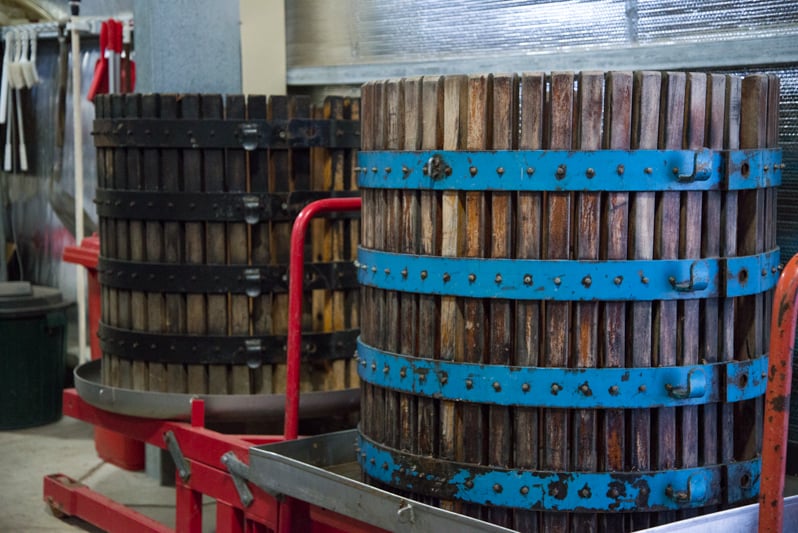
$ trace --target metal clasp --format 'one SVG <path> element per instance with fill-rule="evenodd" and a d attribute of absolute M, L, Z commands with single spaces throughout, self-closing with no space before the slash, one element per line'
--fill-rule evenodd
<path fill-rule="evenodd" d="M 447 164 L 439 154 L 434 154 L 423 167 L 423 173 L 429 176 L 431 179 L 436 180 L 442 179 L 446 176 L 451 175 L 452 171 L 451 167 Z"/>
<path fill-rule="evenodd" d="M 261 202 L 258 196 L 247 195 L 242 197 L 242 201 L 244 209 L 244 219 L 246 223 L 252 225 L 258 223 L 260 220 Z"/>
<path fill-rule="evenodd" d="M 685 387 L 675 387 L 669 384 L 665 386 L 668 392 L 668 395 L 676 399 L 700 398 L 705 396 L 707 388 L 707 380 L 705 372 L 702 368 L 693 368 L 688 372 L 687 379 L 687 383 Z"/>
<path fill-rule="evenodd" d="M 236 134 L 236 137 L 239 141 L 244 149 L 248 151 L 253 151 L 258 145 L 262 137 L 259 125 L 255 123 L 243 123 L 238 126 Z"/>
<path fill-rule="evenodd" d="M 678 181 L 686 183 L 697 181 L 707 181 L 712 175 L 713 152 L 706 148 L 702 148 L 694 153 L 693 169 L 691 174 L 678 174 Z"/>
<path fill-rule="evenodd" d="M 669 280 L 674 289 L 680 292 L 687 292 L 698 291 L 706 289 L 709 283 L 710 273 L 708 264 L 704 261 L 694 261 L 690 267 L 690 279 L 683 281 L 677 281 L 675 277 L 671 277 Z"/>
<path fill-rule="evenodd" d="M 689 476 L 686 489 L 683 491 L 676 491 L 669 485 L 666 490 L 666 495 L 679 504 L 692 503 L 698 503 L 702 502 L 706 499 L 708 486 L 707 480 L 705 476 L 698 474 Z"/>
<path fill-rule="evenodd" d="M 262 365 L 261 357 L 262 349 L 262 344 L 261 339 L 254 338 L 252 339 L 248 339 L 244 341 L 244 349 L 247 355 L 247 365 L 249 368 L 256 369 Z"/>
<path fill-rule="evenodd" d="M 259 268 L 249 268 L 244 270 L 245 291 L 247 296 L 254 298 L 260 296 L 262 288 L 261 289 L 262 278 L 261 273 Z"/>

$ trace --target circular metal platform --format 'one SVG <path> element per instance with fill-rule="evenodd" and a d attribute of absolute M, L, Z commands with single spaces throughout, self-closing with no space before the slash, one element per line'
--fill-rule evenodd
<path fill-rule="evenodd" d="M 74 369 L 75 387 L 78 394 L 84 401 L 97 408 L 123 415 L 157 419 L 190 420 L 192 399 L 202 399 L 205 403 L 205 416 L 208 421 L 251 421 L 278 420 L 284 416 L 285 404 L 285 394 L 232 395 L 169 393 L 136 390 L 107 386 L 100 382 L 101 360 L 95 360 Z M 345 389 L 347 390 L 304 392 L 300 394 L 299 415 L 301 419 L 321 417 L 350 412 L 359 407 L 359 389 Z"/>

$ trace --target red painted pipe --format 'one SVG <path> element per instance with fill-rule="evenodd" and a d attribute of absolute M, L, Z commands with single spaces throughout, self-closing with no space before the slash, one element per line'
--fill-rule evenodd
<path fill-rule="evenodd" d="M 765 398 L 765 418 L 762 451 L 762 472 L 760 484 L 759 509 L 759 533 L 780 533 L 783 528 L 783 494 L 784 488 L 792 372 L 792 356 L 795 338 L 798 303 L 798 254 L 789 261 L 781 276 L 774 295 L 770 336 L 768 380 Z"/>
<path fill-rule="evenodd" d="M 298 437 L 301 337 L 304 266 L 304 244 L 307 228 L 311 219 L 320 214 L 339 211 L 358 211 L 361 207 L 361 198 L 330 198 L 310 203 L 300 212 L 294 222 L 290 243 L 288 321 L 287 344 L 287 367 L 286 400 L 284 430 L 284 438 L 289 441 Z"/>

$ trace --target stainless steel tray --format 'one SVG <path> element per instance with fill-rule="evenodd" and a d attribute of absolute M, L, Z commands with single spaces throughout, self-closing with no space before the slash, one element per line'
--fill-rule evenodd
<path fill-rule="evenodd" d="M 134 390 L 108 386 L 100 383 L 100 360 L 95 360 L 80 366 L 74 370 L 75 387 L 80 397 L 92 406 L 115 413 L 146 418 L 180 420 L 190 420 L 192 398 L 204 399 L 206 419 L 211 421 L 276 420 L 284 417 L 285 403 L 285 394 L 233 395 L 166 393 Z M 314 418 L 350 412 L 359 407 L 359 389 L 348 389 L 339 391 L 307 392 L 300 394 L 299 418 Z"/>
<path fill-rule="evenodd" d="M 422 532 L 465 531 L 508 532 L 512 530 L 401 497 L 359 482 L 360 470 L 354 456 L 356 429 L 250 448 L 250 466 L 247 477 L 252 483 L 269 492 L 282 494 L 299 499 L 386 530 L 398 532 Z"/>

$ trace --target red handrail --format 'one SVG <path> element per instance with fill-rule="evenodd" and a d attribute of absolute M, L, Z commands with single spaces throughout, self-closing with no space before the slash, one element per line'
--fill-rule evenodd
<path fill-rule="evenodd" d="M 320 214 L 339 211 L 355 211 L 361 208 L 361 198 L 331 198 L 316 201 L 309 204 L 300 212 L 294 222 L 290 243 L 288 326 L 287 339 L 286 402 L 284 428 L 284 438 L 289 441 L 298 437 L 301 337 L 304 266 L 304 244 L 307 228 L 311 219 Z"/>
<path fill-rule="evenodd" d="M 768 382 L 765 397 L 765 418 L 762 451 L 762 472 L 760 484 L 759 511 L 759 533 L 781 533 L 783 528 L 783 494 L 784 488 L 792 372 L 792 358 L 798 314 L 798 254 L 790 260 L 780 278 L 774 295 L 770 336 Z"/>

